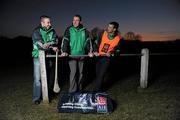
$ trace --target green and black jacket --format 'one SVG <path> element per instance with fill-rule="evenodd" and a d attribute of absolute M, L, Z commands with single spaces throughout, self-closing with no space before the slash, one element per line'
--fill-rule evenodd
<path fill-rule="evenodd" d="M 69 27 L 65 30 L 64 36 L 62 40 L 61 47 L 61 52 L 66 52 L 72 55 L 83 55 L 89 52 L 92 52 L 92 45 L 91 40 L 89 34 L 89 32 L 82 26 L 84 25 L 80 25 L 80 26 L 76 28 L 73 25 Z"/>
<path fill-rule="evenodd" d="M 39 54 L 39 48 L 40 50 L 44 50 L 48 52 L 52 51 L 49 49 L 52 47 L 53 47 L 57 46 L 58 42 L 58 38 L 56 33 L 54 29 L 51 27 L 48 29 L 44 28 L 40 26 L 38 26 L 38 27 L 34 29 L 32 36 L 33 43 L 33 47 L 32 56 L 36 58 L 38 58 Z M 43 47 L 42 47 L 44 43 L 45 43 L 49 44 L 49 48 L 47 49 L 43 49 Z"/>

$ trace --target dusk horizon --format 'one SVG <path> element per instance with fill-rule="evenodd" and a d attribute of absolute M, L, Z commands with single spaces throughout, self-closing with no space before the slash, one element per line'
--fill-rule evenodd
<path fill-rule="evenodd" d="M 73 15 L 78 14 L 82 15 L 82 21 L 85 27 L 90 31 L 96 27 L 103 29 L 105 29 L 108 23 L 112 21 L 117 21 L 120 25 L 119 29 L 122 35 L 122 36 L 128 32 L 131 31 L 142 36 L 142 41 L 164 41 L 171 40 L 180 39 L 180 22 L 179 24 L 180 16 L 180 0 L 163 0 L 143 1 L 139 0 L 135 1 L 126 0 L 128 1 L 121 0 L 123 1 L 114 0 L 110 3 L 105 1 L 102 4 L 102 1 L 91 0 L 83 1 L 79 0 L 79 1 L 68 0 L 64 1 L 56 1 L 51 2 L 47 0 L 39 0 L 35 2 L 18 0 L 11 1 L 5 0 L 7 1 L 1 1 L 0 8 L 1 20 L 0 27 L 1 25 L 0 36 L 6 36 L 12 38 L 20 35 L 27 36 L 31 36 L 33 29 L 38 26 L 39 22 L 39 17 L 42 15 L 49 15 L 52 19 L 52 24 L 56 31 L 58 36 L 62 36 L 66 28 L 71 25 L 72 21 Z"/>

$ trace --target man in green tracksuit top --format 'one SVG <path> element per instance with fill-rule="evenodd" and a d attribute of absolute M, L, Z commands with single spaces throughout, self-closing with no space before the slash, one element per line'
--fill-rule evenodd
<path fill-rule="evenodd" d="M 62 56 L 75 55 L 84 55 L 88 53 L 89 56 L 92 57 L 92 47 L 91 40 L 89 36 L 89 32 L 83 26 L 81 23 L 81 16 L 79 15 L 75 15 L 73 18 L 73 22 L 72 26 L 68 27 L 65 32 L 62 42 L 61 47 L 61 54 Z M 70 84 L 69 91 L 70 93 L 75 92 L 82 89 L 82 84 L 83 70 L 84 58 L 82 57 L 72 57 L 74 58 L 70 58 L 69 62 L 70 72 Z M 78 69 L 79 75 L 78 74 L 79 78 L 80 79 L 76 79 L 76 73 Z"/>
<path fill-rule="evenodd" d="M 44 50 L 46 53 L 51 54 L 54 50 L 54 52 L 58 51 L 57 45 L 58 41 L 58 38 L 55 31 L 51 26 L 51 24 L 50 17 L 44 15 L 40 17 L 40 25 L 36 28 L 34 30 L 32 35 L 33 45 L 33 49 L 32 54 L 34 65 L 34 75 L 33 92 L 33 101 L 35 104 L 39 104 L 41 100 L 41 96 L 42 92 L 40 72 L 40 63 L 38 58 L 39 56 L 39 50 Z M 47 59 L 47 73 L 51 73 L 46 75 L 48 75 L 48 82 L 49 94 L 51 95 L 53 83 L 53 77 L 52 75 L 54 71 L 52 70 L 55 70 L 51 67 L 53 67 L 53 63 L 52 59 Z"/>

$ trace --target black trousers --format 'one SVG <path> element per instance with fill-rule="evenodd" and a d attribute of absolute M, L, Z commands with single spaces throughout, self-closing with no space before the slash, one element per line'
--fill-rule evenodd
<path fill-rule="evenodd" d="M 103 81 L 108 69 L 110 62 L 110 58 L 108 57 L 100 57 L 97 59 L 96 66 L 96 79 L 95 77 L 96 86 L 95 91 L 103 91 L 102 84 Z"/>
<path fill-rule="evenodd" d="M 48 88 L 49 97 L 51 98 L 54 94 L 53 90 L 55 77 L 55 59 L 53 58 L 47 58 L 46 61 L 47 78 Z"/>

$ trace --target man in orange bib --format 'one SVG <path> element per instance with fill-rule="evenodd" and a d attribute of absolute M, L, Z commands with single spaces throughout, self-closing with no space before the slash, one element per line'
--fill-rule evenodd
<path fill-rule="evenodd" d="M 96 82 L 96 86 L 95 91 L 103 91 L 102 86 L 102 82 L 109 66 L 110 62 L 110 56 L 114 56 L 115 54 L 119 52 L 120 37 L 118 29 L 119 28 L 119 24 L 116 22 L 110 22 L 108 25 L 107 30 L 103 31 L 103 33 L 100 33 L 97 39 L 94 44 L 93 49 L 94 47 L 94 54 L 95 56 L 99 56 L 96 63 L 96 76 L 95 80 Z"/>

